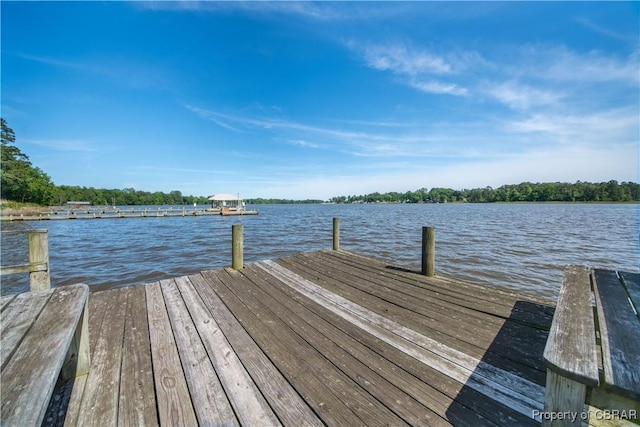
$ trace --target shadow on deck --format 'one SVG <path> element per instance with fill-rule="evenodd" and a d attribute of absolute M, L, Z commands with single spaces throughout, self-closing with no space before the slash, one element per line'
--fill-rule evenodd
<path fill-rule="evenodd" d="M 473 407 L 481 414 L 485 414 L 485 409 L 474 403 L 480 401 L 479 394 L 491 397 L 497 404 L 492 413 L 487 415 L 498 425 L 540 425 L 539 420 L 534 419 L 538 411 L 543 411 L 546 374 L 543 358 L 543 353 L 554 311 L 549 305 L 526 301 L 516 301 L 511 312 L 459 393 L 456 397 L 456 402 Z M 458 411 L 453 404 L 447 411 L 448 418 L 453 418 Z"/>

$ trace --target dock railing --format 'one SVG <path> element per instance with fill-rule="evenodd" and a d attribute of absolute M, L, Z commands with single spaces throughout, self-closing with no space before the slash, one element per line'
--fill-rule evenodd
<path fill-rule="evenodd" d="M 30 279 L 30 291 L 43 290 L 50 289 L 50 270 L 48 248 L 48 230 L 44 229 L 28 230 L 27 233 L 29 245 L 29 262 L 26 264 L 0 267 L 0 276 L 11 274 L 29 273 Z M 24 233 L 26 231 L 4 231 L 1 233 L 12 234 Z"/>

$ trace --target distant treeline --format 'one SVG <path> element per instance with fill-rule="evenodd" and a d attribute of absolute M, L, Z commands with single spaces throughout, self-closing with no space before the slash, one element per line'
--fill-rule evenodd
<path fill-rule="evenodd" d="M 323 203 L 323 200 L 313 199 L 298 200 L 286 199 L 277 199 L 271 198 L 267 199 L 261 198 L 257 198 L 255 199 L 243 199 L 248 204 L 314 204 Z"/>
<path fill-rule="evenodd" d="M 505 202 L 640 202 L 640 184 L 631 182 L 618 182 L 613 180 L 608 182 L 596 183 L 583 182 L 569 183 L 524 183 L 513 185 L 504 185 L 495 189 L 490 187 L 458 190 L 447 188 L 433 188 L 429 190 L 422 188 L 415 191 L 381 193 L 377 192 L 365 195 L 332 197 L 329 201 L 335 203 L 446 203 L 457 202 L 480 203 Z M 140 191 L 132 188 L 118 189 L 99 189 L 91 187 L 69 186 L 50 186 L 47 199 L 40 204 L 63 205 L 70 201 L 86 201 L 95 206 L 114 205 L 178 205 L 209 204 L 207 196 L 185 196 L 178 190 L 167 193 Z M 244 199 L 247 204 L 311 204 L 324 202 L 316 199 L 299 200 L 266 198 Z"/>
<path fill-rule="evenodd" d="M 185 196 L 179 191 L 172 191 L 169 193 L 140 191 L 132 188 L 118 189 L 99 189 L 91 187 L 69 186 L 56 186 L 52 191 L 51 197 L 48 204 L 53 205 L 63 205 L 70 201 L 85 201 L 97 206 L 106 205 L 114 205 L 118 206 L 127 205 L 192 205 L 193 203 L 204 204 L 210 203 L 206 197 L 202 196 Z"/>
<path fill-rule="evenodd" d="M 487 187 L 483 188 L 456 190 L 448 188 L 433 188 L 429 190 L 425 188 L 403 193 L 395 192 L 365 194 L 367 195 L 334 197 L 329 200 L 335 203 L 435 203 L 460 202 L 479 203 L 502 202 L 635 202 L 640 201 L 640 184 L 632 182 L 626 182 L 618 183 L 615 179 L 607 182 L 595 183 L 578 181 L 574 183 L 532 183 L 528 182 L 512 185 L 504 185 L 498 188 Z"/>
<path fill-rule="evenodd" d="M 209 204 L 210 202 L 206 196 L 185 196 L 179 191 L 171 191 L 170 193 L 138 191 L 132 188 L 118 189 L 98 189 L 91 187 L 67 186 L 57 186 L 54 191 L 50 204 L 65 204 L 69 201 L 86 201 L 98 206 L 103 205 L 176 205 Z M 272 199 L 256 198 L 258 199 L 244 199 L 245 203 L 250 204 L 277 204 L 312 203 L 322 203 L 322 200 L 306 200 Z"/>

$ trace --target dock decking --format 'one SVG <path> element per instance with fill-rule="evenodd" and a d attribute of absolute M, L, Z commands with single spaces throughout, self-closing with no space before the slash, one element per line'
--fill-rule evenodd
<path fill-rule="evenodd" d="M 89 329 L 92 365 L 89 374 L 76 379 L 64 420 L 64 425 L 207 425 L 286 426 L 519 425 L 539 424 L 532 418 L 533 410 L 543 410 L 546 368 L 542 356 L 553 314 L 553 302 L 505 290 L 466 283 L 442 277 L 426 277 L 383 262 L 342 251 L 322 251 L 245 265 L 243 270 L 220 269 L 150 284 L 92 293 L 89 302 Z"/>

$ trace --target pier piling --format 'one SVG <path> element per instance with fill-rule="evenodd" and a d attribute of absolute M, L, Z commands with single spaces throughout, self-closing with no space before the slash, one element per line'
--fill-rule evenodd
<path fill-rule="evenodd" d="M 435 227 L 422 227 L 422 266 L 421 273 L 426 276 L 431 277 L 435 276 Z"/>
<path fill-rule="evenodd" d="M 340 246 L 340 219 L 334 216 L 333 221 L 333 249 L 334 251 L 338 251 Z"/>
<path fill-rule="evenodd" d="M 243 267 L 243 224 L 233 224 L 232 227 L 232 268 L 236 270 L 241 270 Z"/>

